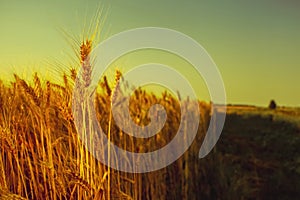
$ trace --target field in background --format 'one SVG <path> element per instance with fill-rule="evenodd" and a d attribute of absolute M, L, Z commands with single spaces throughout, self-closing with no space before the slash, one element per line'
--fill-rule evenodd
<path fill-rule="evenodd" d="M 218 150 L 222 156 L 227 170 L 230 174 L 232 186 L 237 189 L 238 187 L 239 194 L 247 199 L 250 198 L 260 197 L 260 199 L 298 199 L 300 196 L 300 153 L 299 149 L 300 141 L 300 108 L 279 107 L 273 110 L 267 108 L 246 106 L 228 106 L 228 113 L 224 129 L 217 147 Z"/>

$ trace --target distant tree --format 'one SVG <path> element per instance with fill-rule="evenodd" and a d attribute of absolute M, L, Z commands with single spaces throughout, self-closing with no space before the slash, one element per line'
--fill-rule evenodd
<path fill-rule="evenodd" d="M 271 100 L 268 107 L 270 108 L 268 109 L 276 109 L 277 106 L 275 101 L 273 100 Z"/>

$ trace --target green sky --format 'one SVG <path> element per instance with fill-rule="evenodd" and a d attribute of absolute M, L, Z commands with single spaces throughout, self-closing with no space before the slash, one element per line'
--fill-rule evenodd
<path fill-rule="evenodd" d="M 11 77 L 13 72 L 29 74 L 36 70 L 42 72 L 51 71 L 51 62 L 58 61 L 66 64 L 70 58 L 67 54 L 72 53 L 64 37 L 59 29 L 64 29 L 75 35 L 80 34 L 84 22 L 89 20 L 95 13 L 100 4 L 106 12 L 107 16 L 103 30 L 106 37 L 128 29 L 146 26 L 156 26 L 174 29 L 188 35 L 200 43 L 209 53 L 219 68 L 224 80 L 229 103 L 237 103 L 261 105 L 267 105 L 270 99 L 274 99 L 280 105 L 300 106 L 300 12 L 300 1 L 293 0 L 212 1 L 190 0 L 185 1 L 169 0 L 124 0 L 86 1 L 82 0 L 64 1 L 18 1 L 14 0 L 8 1 L 0 0 L 0 60 L 0 74 L 1 79 Z M 158 52 L 151 52 L 146 56 L 144 51 L 143 59 L 140 59 L 138 52 L 119 62 L 125 65 L 139 64 L 148 61 L 154 58 L 158 61 L 166 60 L 166 64 L 172 64 L 191 80 L 192 85 L 199 90 L 198 95 L 207 98 L 207 92 L 202 92 L 201 81 L 196 78 L 185 62 L 170 55 L 162 55 L 158 57 Z"/>

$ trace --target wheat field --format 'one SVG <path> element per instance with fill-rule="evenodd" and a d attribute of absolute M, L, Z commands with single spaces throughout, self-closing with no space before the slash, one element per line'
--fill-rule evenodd
<path fill-rule="evenodd" d="M 57 84 L 39 77 L 35 72 L 32 83 L 27 82 L 15 74 L 15 80 L 9 84 L 0 83 L 0 138 L 1 142 L 0 173 L 0 199 L 145 199 L 161 199 L 171 195 L 170 191 L 177 199 L 187 198 L 189 192 L 194 186 L 186 180 L 190 177 L 197 177 L 198 170 L 190 170 L 196 167 L 192 165 L 197 156 L 199 146 L 195 145 L 178 160 L 170 166 L 155 172 L 140 174 L 120 172 L 109 168 L 95 159 L 84 146 L 77 133 L 72 112 L 72 93 L 77 73 L 76 69 L 70 69 L 61 75 L 64 84 Z M 105 76 L 99 84 L 99 91 L 96 95 L 95 102 L 97 117 L 102 128 L 112 142 L 120 147 L 133 152 L 147 152 L 164 146 L 173 138 L 177 131 L 180 121 L 180 111 L 178 99 L 166 92 L 159 96 L 147 92 L 141 89 L 136 90 L 130 101 L 130 111 L 132 119 L 137 124 L 142 126 L 148 123 L 147 112 L 151 105 L 158 103 L 164 106 L 168 115 L 167 121 L 163 129 L 156 135 L 146 140 L 135 138 L 124 133 L 116 126 L 113 119 L 110 115 L 111 99 L 116 85 L 121 76 L 121 71 L 116 71 L 116 81 L 115 85 L 109 84 Z M 91 50 L 92 46 L 91 41 L 85 39 L 80 46 L 80 61 L 84 76 L 84 82 L 88 84 L 92 66 L 85 61 Z M 203 102 L 198 103 L 201 113 L 201 119 L 198 134 L 196 140 L 200 144 L 208 125 L 210 116 L 210 105 Z"/>

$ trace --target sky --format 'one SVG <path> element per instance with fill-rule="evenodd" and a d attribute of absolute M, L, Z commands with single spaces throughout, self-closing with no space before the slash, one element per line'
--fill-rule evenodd
<path fill-rule="evenodd" d="M 162 27 L 172 29 L 183 33 L 191 37 L 204 47 L 216 64 L 222 76 L 226 91 L 228 103 L 260 105 L 266 106 L 272 98 L 281 106 L 300 106 L 300 11 L 300 2 L 296 0 L 290 0 L 214 1 L 189 0 L 185 1 L 173 0 L 98 0 L 44 1 L 18 1 L 14 0 L 8 1 L 0 0 L 0 66 L 0 79 L 10 79 L 13 73 L 25 74 L 28 78 L 35 71 L 46 77 L 47 73 L 51 73 L 51 67 L 55 68 L 56 63 L 63 65 L 69 65 L 74 57 L 72 50 L 61 30 L 66 31 L 72 35 L 80 35 L 86 23 L 94 16 L 99 7 L 103 8 L 106 17 L 102 28 L 103 36 L 99 40 L 103 40 L 117 33 L 134 28 L 143 27 Z M 209 95 L 201 76 L 196 76 L 190 65 L 183 60 L 171 54 L 148 50 L 143 52 L 134 52 L 116 62 L 117 67 L 125 70 L 131 66 L 154 61 L 168 64 L 179 70 L 190 82 L 197 92 L 199 98 L 208 99 Z"/>

